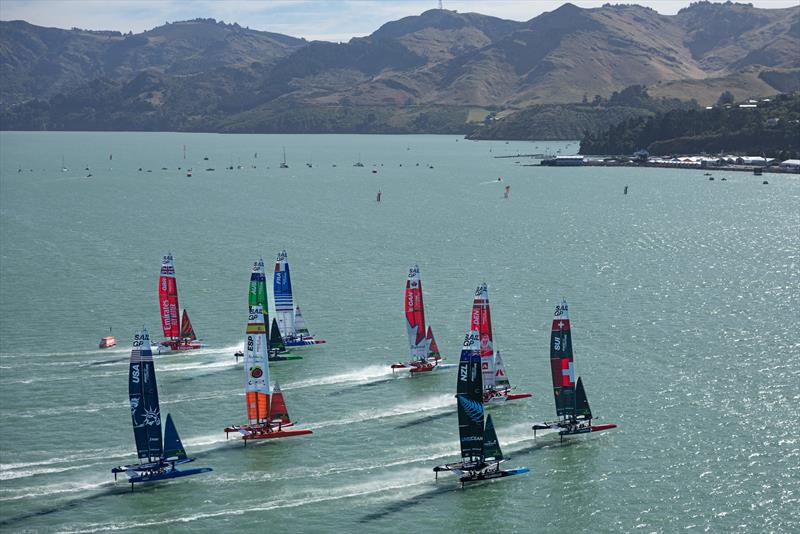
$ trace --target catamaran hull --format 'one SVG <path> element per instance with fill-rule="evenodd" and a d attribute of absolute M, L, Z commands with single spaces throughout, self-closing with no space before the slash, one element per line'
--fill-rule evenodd
<path fill-rule="evenodd" d="M 532 397 L 532 394 L 526 393 L 521 393 L 519 394 L 503 394 L 490 396 L 483 399 L 484 404 L 501 404 L 507 401 L 517 400 Z"/>
<path fill-rule="evenodd" d="M 194 342 L 170 341 L 163 341 L 159 344 L 163 347 L 167 347 L 170 350 L 175 350 L 179 351 L 199 349 L 205 347 L 206 345 L 200 343 Z"/>
<path fill-rule="evenodd" d="M 482 473 L 471 475 L 460 476 L 459 480 L 462 484 L 473 482 L 477 482 L 512 476 L 521 474 L 528 473 L 529 469 L 525 467 L 517 468 L 486 473 Z"/>
<path fill-rule="evenodd" d="M 605 424 L 586 426 L 574 430 L 566 429 L 556 423 L 541 423 L 532 425 L 533 430 L 556 430 L 561 437 L 566 436 L 598 432 L 616 428 L 617 424 Z"/>
<path fill-rule="evenodd" d="M 290 340 L 284 339 L 284 345 L 288 347 L 306 346 L 310 345 L 323 344 L 327 342 L 324 340 L 319 340 L 312 338 L 304 338 L 302 339 L 292 339 Z"/>
<path fill-rule="evenodd" d="M 242 439 L 246 441 L 254 440 L 275 439 L 311 434 L 314 433 L 310 430 L 306 429 L 298 429 L 296 430 L 285 430 L 257 433 L 246 434 L 242 436 Z"/>
<path fill-rule="evenodd" d="M 452 369 L 458 366 L 455 364 L 438 364 L 438 365 L 427 367 L 418 367 L 410 368 L 409 372 L 413 374 L 430 373 L 439 371 L 447 369 Z"/>
<path fill-rule="evenodd" d="M 137 483 L 158 481 L 189 476 L 212 471 L 212 468 L 195 468 L 183 470 L 174 470 L 162 473 L 155 472 L 147 474 L 129 477 L 128 482 L 132 484 Z"/>
<path fill-rule="evenodd" d="M 268 362 L 286 361 L 303 359 L 303 357 L 299 356 L 272 356 L 268 358 Z"/>

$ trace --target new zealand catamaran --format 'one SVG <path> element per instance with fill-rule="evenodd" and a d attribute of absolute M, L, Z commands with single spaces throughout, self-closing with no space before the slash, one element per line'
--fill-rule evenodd
<path fill-rule="evenodd" d="M 472 330 L 466 335 L 461 354 L 458 371 L 457 390 L 457 402 L 459 431 L 461 450 L 461 462 L 440 465 L 433 468 L 437 478 L 440 471 L 452 471 L 458 476 L 462 486 L 466 483 L 510 476 L 528 472 L 528 468 L 522 467 L 506 470 L 499 469 L 504 459 L 490 415 L 484 423 L 483 391 L 480 349 L 480 333 L 476 330 Z"/>
<path fill-rule="evenodd" d="M 248 440 L 271 439 L 308 434 L 312 434 L 311 430 L 293 428 L 294 424 L 289 418 L 283 394 L 277 382 L 271 396 L 267 348 L 267 337 L 266 326 L 261 306 L 257 305 L 250 308 L 246 333 L 244 361 L 246 403 L 248 423 L 244 425 L 235 425 L 224 428 L 225 433 L 239 432 L 246 444 Z"/>
<path fill-rule="evenodd" d="M 399 362 L 391 365 L 391 369 L 407 369 L 412 373 L 422 373 L 455 367 L 455 364 L 440 364 L 442 359 L 430 328 L 426 329 L 422 288 L 419 269 L 418 265 L 413 265 L 409 270 L 405 293 L 405 307 L 406 327 L 409 343 L 411 359 L 405 362 Z"/>
<path fill-rule="evenodd" d="M 195 459 L 187 456 L 170 414 L 167 415 L 163 438 L 155 370 L 148 331 L 144 330 L 135 334 L 129 363 L 129 401 L 138 458 L 140 463 L 111 468 L 115 478 L 120 473 L 126 473 L 132 489 L 135 483 L 163 480 L 208 472 L 212 468 L 197 468 L 178 470 L 175 465 L 191 462 Z"/>
<path fill-rule="evenodd" d="M 275 303 L 275 309 L 277 322 L 284 344 L 288 347 L 310 345 L 325 343 L 324 339 L 319 341 L 309 334 L 305 321 L 299 311 L 299 306 L 295 309 L 290 273 L 286 250 L 278 254 L 274 270 L 273 296 Z"/>
<path fill-rule="evenodd" d="M 487 284 L 483 283 L 476 288 L 470 321 L 470 329 L 478 332 L 480 337 L 480 351 L 484 390 L 483 397 L 483 403 L 497 403 L 531 397 L 531 393 L 511 393 L 512 389 L 499 352 L 494 352 L 492 327 Z"/>
<path fill-rule="evenodd" d="M 562 440 L 564 435 L 582 434 L 616 428 L 617 424 L 592 425 L 592 414 L 581 379 L 574 380 L 573 354 L 569 316 L 567 302 L 562 299 L 561 303 L 556 306 L 551 330 L 550 359 L 553 385 L 558 421 L 533 424 L 534 436 L 537 430 L 553 429 L 558 431 Z"/>
<path fill-rule="evenodd" d="M 163 332 L 167 339 L 159 344 L 171 350 L 188 350 L 200 348 L 205 346 L 198 342 L 187 312 L 183 310 L 182 318 L 179 318 L 179 308 L 177 287 L 173 259 L 171 253 L 163 257 L 160 274 L 158 292 Z"/>

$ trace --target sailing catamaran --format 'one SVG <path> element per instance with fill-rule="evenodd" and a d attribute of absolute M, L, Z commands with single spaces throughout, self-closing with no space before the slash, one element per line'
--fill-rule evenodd
<path fill-rule="evenodd" d="M 270 397 L 269 375 L 266 326 L 261 305 L 256 305 L 250 308 L 246 333 L 244 362 L 246 405 L 249 423 L 242 425 L 234 425 L 225 428 L 226 438 L 229 433 L 239 432 L 246 444 L 248 440 L 271 439 L 308 434 L 312 434 L 312 430 L 288 428 L 295 425 L 289 418 L 282 392 L 277 383 Z"/>
<path fill-rule="evenodd" d="M 167 415 L 163 440 L 155 370 L 148 331 L 145 329 L 135 334 L 129 363 L 129 397 L 133 427 L 139 463 L 111 468 L 115 478 L 120 473 L 126 473 L 132 490 L 135 483 L 170 479 L 212 471 L 212 468 L 194 468 L 181 471 L 175 465 L 191 462 L 195 459 L 187 456 L 170 414 Z"/>
<path fill-rule="evenodd" d="M 421 373 L 455 367 L 455 364 L 440 364 L 442 359 L 430 328 L 426 332 L 423 297 L 419 267 L 415 264 L 409 268 L 405 293 L 405 307 L 406 327 L 409 343 L 411 359 L 405 362 L 399 362 L 391 365 L 391 369 L 407 369 L 412 373 Z"/>
<path fill-rule="evenodd" d="M 512 389 L 499 353 L 494 351 L 491 318 L 487 284 L 483 283 L 476 288 L 470 322 L 470 328 L 478 332 L 480 337 L 480 350 L 484 390 L 483 403 L 497 403 L 531 397 L 530 393 L 511 393 Z"/>
<path fill-rule="evenodd" d="M 274 270 L 273 293 L 277 321 L 284 344 L 288 347 L 320 344 L 326 341 L 318 340 L 308 333 L 305 321 L 300 314 L 300 326 L 302 330 L 298 327 L 297 313 L 299 313 L 299 307 L 295 310 L 289 267 L 285 250 L 278 254 Z"/>
<path fill-rule="evenodd" d="M 180 320 L 177 288 L 173 258 L 171 253 L 163 257 L 159 281 L 158 295 L 161 312 L 162 329 L 165 337 L 170 339 L 161 342 L 160 345 L 171 350 L 189 350 L 204 347 L 204 345 L 198 342 L 187 312 L 183 310 L 182 320 Z"/>
<path fill-rule="evenodd" d="M 563 441 L 563 436 L 593 432 L 616 428 L 617 424 L 592 425 L 592 414 L 580 376 L 575 383 L 574 377 L 573 356 L 571 334 L 567 302 L 564 299 L 556 306 L 551 330 L 550 359 L 553 385 L 558 421 L 533 424 L 534 438 L 537 430 L 553 429 L 558 431 Z"/>
<path fill-rule="evenodd" d="M 528 468 L 522 467 L 506 470 L 499 469 L 504 459 L 490 415 L 484 423 L 483 388 L 481 366 L 482 368 L 480 333 L 474 329 L 466 334 L 461 354 L 458 372 L 457 389 L 457 404 L 462 461 L 433 467 L 437 480 L 439 471 L 452 471 L 458 476 L 462 486 L 466 483 L 510 476 L 528 472 Z"/>

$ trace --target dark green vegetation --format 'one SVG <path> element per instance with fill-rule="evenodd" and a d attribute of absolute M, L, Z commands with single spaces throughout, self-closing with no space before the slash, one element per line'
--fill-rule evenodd
<path fill-rule="evenodd" d="M 710 153 L 735 153 L 739 152 L 783 159 L 800 158 L 800 92 L 792 95 L 778 95 L 769 102 L 759 102 L 757 108 L 741 108 L 736 104 L 709 109 L 672 110 L 658 113 L 650 117 L 640 117 L 629 119 L 601 132 L 587 134 L 581 141 L 580 154 L 609 154 L 630 155 L 640 149 L 646 149 L 653 155 Z"/>
<path fill-rule="evenodd" d="M 698 2 L 670 17 L 637 5 L 611 5 L 587 10 L 569 4 L 521 23 L 472 13 L 432 10 L 383 25 L 371 35 L 344 43 L 313 42 L 204 19 L 167 24 L 140 34 L 42 28 L 20 21 L 0 22 L 0 125 L 3 129 L 62 130 L 157 130 L 254 132 L 472 133 L 472 137 L 575 138 L 585 130 L 596 131 L 618 121 L 655 112 L 660 104 L 695 100 L 703 106 L 712 103 L 726 89 L 738 100 L 793 90 L 799 88 L 800 8 L 767 10 L 744 4 Z M 653 102 L 613 104 L 613 94 L 631 86 L 646 86 Z M 505 119 L 491 121 L 475 133 L 475 124 L 488 110 Z"/>

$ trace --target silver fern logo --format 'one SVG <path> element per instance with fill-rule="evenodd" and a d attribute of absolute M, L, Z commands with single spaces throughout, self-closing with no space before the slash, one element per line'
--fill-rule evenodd
<path fill-rule="evenodd" d="M 479 402 L 468 399 L 462 395 L 459 395 L 458 398 L 465 412 L 474 423 L 482 423 L 484 410 L 483 405 Z"/>

